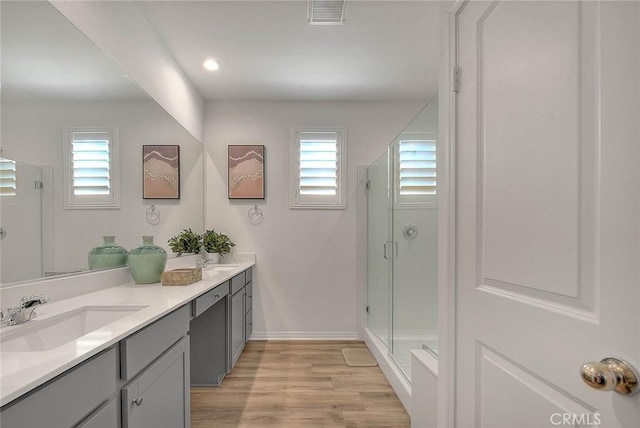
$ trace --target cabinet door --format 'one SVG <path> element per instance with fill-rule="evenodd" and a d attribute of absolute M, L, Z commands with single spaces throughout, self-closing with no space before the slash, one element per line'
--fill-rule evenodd
<path fill-rule="evenodd" d="M 83 422 L 76 427 L 78 428 L 111 428 L 118 427 L 118 416 L 116 399 L 114 399 L 101 408 Z"/>
<path fill-rule="evenodd" d="M 244 347 L 244 331 L 245 323 L 244 300 L 244 288 L 240 291 L 231 297 L 231 369 L 235 365 Z"/>
<path fill-rule="evenodd" d="M 253 310 L 249 309 L 246 314 L 245 319 L 245 337 L 244 339 L 245 343 L 250 339 L 253 329 L 252 315 L 252 311 Z"/>
<path fill-rule="evenodd" d="M 245 290 L 245 312 L 248 313 L 252 308 L 252 302 L 253 290 L 252 283 L 250 282 L 246 285 Z"/>
<path fill-rule="evenodd" d="M 108 400 L 116 392 L 116 352 L 114 348 L 110 348 L 82 364 L 64 373 L 35 391 L 3 407 L 0 412 L 0 427 L 5 428 L 33 428 L 37 427 L 58 428 L 64 428 L 76 425 L 80 421 Z"/>
<path fill-rule="evenodd" d="M 190 324 L 191 360 L 191 386 L 219 386 L 228 370 L 229 349 L 228 344 L 228 311 L 227 296 L 192 320 Z"/>
<path fill-rule="evenodd" d="M 177 428 L 190 426 L 190 404 L 189 385 L 190 381 L 189 366 L 189 337 L 185 336 L 122 390 L 122 412 L 123 428 Z"/>

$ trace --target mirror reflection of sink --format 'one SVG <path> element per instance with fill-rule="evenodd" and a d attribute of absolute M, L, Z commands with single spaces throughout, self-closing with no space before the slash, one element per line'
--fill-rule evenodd
<path fill-rule="evenodd" d="M 143 305 L 97 305 L 81 307 L 43 320 L 34 319 L 14 329 L 0 333 L 0 352 L 41 352 L 56 348 L 90 333 L 147 307 Z"/>

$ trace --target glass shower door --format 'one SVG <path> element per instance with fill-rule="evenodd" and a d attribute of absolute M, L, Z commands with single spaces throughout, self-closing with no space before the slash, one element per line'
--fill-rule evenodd
<path fill-rule="evenodd" d="M 436 165 L 438 129 L 438 101 L 436 96 L 407 126 L 388 148 L 387 152 L 366 169 L 369 185 L 367 206 L 368 222 L 368 328 L 385 343 L 388 354 L 409 382 L 411 378 L 410 366 L 412 350 L 428 349 L 437 355 L 438 285 L 438 214 Z"/>
<path fill-rule="evenodd" d="M 388 346 L 389 342 L 390 320 L 389 316 L 390 304 L 390 290 L 389 283 L 391 279 L 391 268 L 387 253 L 389 247 L 391 214 L 389 195 L 389 152 L 385 154 L 367 168 L 368 190 L 368 225 L 368 258 L 367 262 L 368 274 L 367 294 L 368 304 L 368 327 L 374 333 Z"/>
<path fill-rule="evenodd" d="M 407 379 L 411 381 L 411 350 L 420 350 L 425 346 L 437 353 L 438 289 L 438 219 L 436 161 L 438 102 L 435 97 L 399 135 L 391 146 L 394 161 L 391 165 L 392 187 L 392 222 L 391 231 L 393 243 L 392 287 L 391 296 L 391 319 L 392 333 L 390 351 L 392 357 Z"/>
<path fill-rule="evenodd" d="M 0 158 L 0 280 L 2 284 L 43 277 L 42 254 L 42 191 L 36 183 L 42 182 L 42 171 L 40 167 L 19 162 L 4 158 Z"/>

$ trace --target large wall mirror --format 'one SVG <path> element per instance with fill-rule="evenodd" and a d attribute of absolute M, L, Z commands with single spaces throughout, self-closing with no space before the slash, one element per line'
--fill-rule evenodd
<path fill-rule="evenodd" d="M 47 2 L 1 1 L 1 74 L 0 235 L 0 284 L 4 285 L 41 277 L 82 272 L 88 269 L 87 255 L 91 248 L 101 244 L 103 236 L 115 235 L 117 244 L 129 249 L 141 244 L 141 235 L 154 235 L 156 243 L 166 249 L 168 239 L 187 226 L 201 232 L 203 225 L 203 146 L 132 82 L 81 33 Z M 109 129 L 117 131 L 118 155 L 111 171 L 119 181 L 119 202 L 116 207 L 70 207 L 65 201 L 73 191 L 65 181 L 65 129 L 92 130 Z M 180 145 L 180 199 L 143 199 L 142 145 Z M 153 204 L 160 217 L 146 215 Z"/>

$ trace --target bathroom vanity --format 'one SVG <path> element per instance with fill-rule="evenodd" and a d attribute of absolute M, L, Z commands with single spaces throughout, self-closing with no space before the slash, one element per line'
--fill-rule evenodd
<path fill-rule="evenodd" d="M 51 427 L 188 427 L 190 423 L 190 385 L 218 385 L 235 364 L 251 332 L 253 261 L 219 267 L 215 272 L 209 272 L 202 281 L 185 287 L 166 287 L 156 284 L 142 286 L 130 284 L 110 288 L 41 306 L 39 318 L 19 326 L 3 329 L 1 362 L 2 404 L 0 411 L 0 423 L 3 428 L 44 426 Z M 57 321 L 72 308 L 71 313 L 83 309 L 84 322 L 90 322 L 94 312 L 107 312 L 111 306 L 126 314 L 113 322 L 53 348 L 37 338 L 36 333 L 45 328 L 49 335 L 56 326 L 70 326 Z M 123 308 L 128 305 L 132 309 L 127 313 Z"/>

